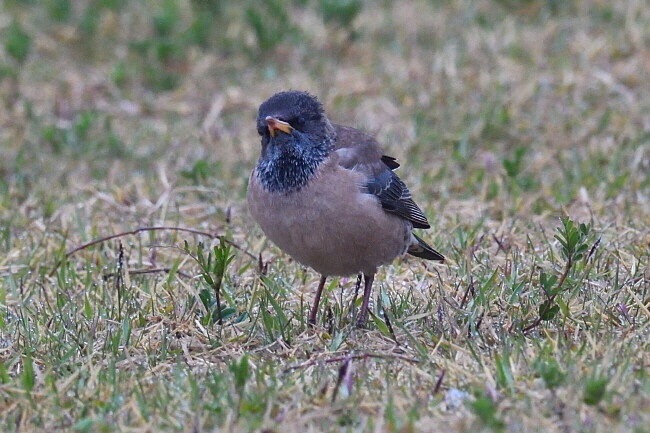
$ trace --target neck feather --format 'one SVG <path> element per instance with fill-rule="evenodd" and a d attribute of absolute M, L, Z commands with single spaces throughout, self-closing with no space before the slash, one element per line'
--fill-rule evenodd
<path fill-rule="evenodd" d="M 295 147 L 283 146 L 281 150 L 277 150 L 261 157 L 256 168 L 257 174 L 263 186 L 268 190 L 272 192 L 289 193 L 296 191 L 306 185 L 313 176 L 321 163 L 326 159 L 330 152 L 332 144 L 330 139 L 320 146 L 312 147 L 307 151 L 301 151 Z"/>

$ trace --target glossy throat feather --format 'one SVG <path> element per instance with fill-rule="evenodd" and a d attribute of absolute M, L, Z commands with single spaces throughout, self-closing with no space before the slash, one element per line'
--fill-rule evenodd
<path fill-rule="evenodd" d="M 280 193 L 289 193 L 297 191 L 308 183 L 320 165 L 327 157 L 332 149 L 334 140 L 330 138 L 321 139 L 315 143 L 307 134 L 294 130 L 292 134 L 279 133 L 274 137 L 263 137 L 263 151 L 256 168 L 258 178 L 265 189 L 271 192 Z"/>

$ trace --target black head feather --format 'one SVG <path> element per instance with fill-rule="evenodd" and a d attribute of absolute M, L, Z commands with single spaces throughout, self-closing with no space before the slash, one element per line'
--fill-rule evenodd
<path fill-rule="evenodd" d="M 257 173 L 263 185 L 269 190 L 276 192 L 289 192 L 297 190 L 307 183 L 319 165 L 329 154 L 336 136 L 334 129 L 325 114 L 322 105 L 315 96 L 303 91 L 286 91 L 277 93 L 260 105 L 257 118 L 257 130 L 261 137 L 262 151 L 257 167 Z M 272 136 L 268 128 L 266 120 L 269 116 L 290 124 L 293 129 L 289 133 L 279 132 Z"/>

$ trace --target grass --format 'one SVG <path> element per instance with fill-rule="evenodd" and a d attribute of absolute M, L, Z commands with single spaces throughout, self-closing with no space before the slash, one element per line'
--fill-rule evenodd
<path fill-rule="evenodd" d="M 647 60 L 650 14 L 642 2 L 608 1 L 577 2 L 498 0 L 439 2 L 388 2 L 277 0 L 264 4 L 169 0 L 11 1 L 0 10 L 0 249 L 0 429 L 4 431 L 253 431 L 648 432 L 650 427 L 650 339 L 650 93 Z M 400 173 L 434 226 L 421 235 L 449 258 L 443 266 L 401 259 L 378 272 L 369 329 L 354 329 L 354 276 L 329 281 L 316 329 L 307 328 L 306 319 L 318 277 L 277 250 L 246 215 L 246 180 L 260 150 L 253 122 L 257 105 L 277 90 L 306 89 L 320 96 L 333 119 L 376 133 L 387 154 L 400 158 Z"/>

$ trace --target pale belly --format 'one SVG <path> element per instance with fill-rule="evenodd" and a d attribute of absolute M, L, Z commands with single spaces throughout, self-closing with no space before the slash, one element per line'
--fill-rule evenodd
<path fill-rule="evenodd" d="M 374 275 L 378 266 L 388 263 L 406 252 L 411 238 L 411 226 L 409 222 L 383 211 L 375 196 L 361 193 L 358 185 L 363 179 L 360 174 L 347 170 L 338 170 L 320 174 L 319 182 L 311 182 L 297 192 L 286 194 L 270 193 L 262 187 L 252 175 L 248 195 L 250 212 L 270 240 L 295 259 L 324 275 L 349 275 L 361 272 Z"/>

